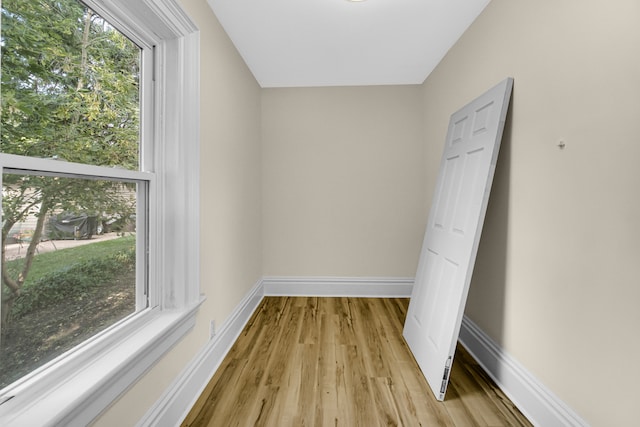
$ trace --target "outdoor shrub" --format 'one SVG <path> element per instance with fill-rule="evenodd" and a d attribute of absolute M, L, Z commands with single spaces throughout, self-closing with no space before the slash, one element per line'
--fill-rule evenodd
<path fill-rule="evenodd" d="M 135 247 L 127 250 L 114 253 L 105 257 L 93 258 L 63 267 L 57 271 L 41 277 L 27 288 L 23 290 L 20 296 L 14 302 L 12 313 L 12 318 L 17 319 L 35 310 L 66 300 L 81 297 L 87 293 L 91 288 L 108 285 L 124 271 L 130 271 L 135 268 Z"/>

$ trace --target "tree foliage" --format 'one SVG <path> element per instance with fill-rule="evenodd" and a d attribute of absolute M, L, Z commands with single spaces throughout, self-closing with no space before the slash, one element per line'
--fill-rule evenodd
<path fill-rule="evenodd" d="M 1 56 L 2 103 L 0 151 L 4 153 L 97 165 L 137 169 L 139 153 L 139 89 L 140 49 L 90 9 L 76 0 L 2 0 L 1 35 Z M 12 302 L 19 294 L 27 275 L 48 214 L 63 211 L 69 211 L 128 216 L 133 208 L 130 197 L 125 197 L 127 184 L 108 181 L 46 176 L 39 174 L 16 174 L 4 173 L 3 180 L 2 266 L 3 320 L 7 316 Z M 29 215 L 37 217 L 37 224 L 30 242 L 22 271 L 12 277 L 4 268 L 6 238 L 11 228 Z"/>

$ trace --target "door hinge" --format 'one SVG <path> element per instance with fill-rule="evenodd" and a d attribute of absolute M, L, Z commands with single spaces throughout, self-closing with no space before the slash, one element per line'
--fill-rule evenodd
<path fill-rule="evenodd" d="M 446 390 L 448 383 L 450 375 L 452 360 L 452 356 L 449 356 L 446 362 L 443 376 L 442 383 L 440 390 L 442 400 L 444 398 L 444 394 Z"/>

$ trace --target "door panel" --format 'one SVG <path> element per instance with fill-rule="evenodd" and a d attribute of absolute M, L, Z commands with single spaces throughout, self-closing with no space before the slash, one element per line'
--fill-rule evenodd
<path fill-rule="evenodd" d="M 425 234 L 413 291 L 403 334 L 438 401 L 444 399 L 451 365 L 460 328 L 481 232 L 513 84 L 513 80 L 508 78 L 452 115 L 449 126 L 435 192 Z"/>

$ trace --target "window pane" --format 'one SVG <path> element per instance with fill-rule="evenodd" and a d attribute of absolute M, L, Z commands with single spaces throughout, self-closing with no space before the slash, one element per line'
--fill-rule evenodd
<path fill-rule="evenodd" d="M 140 102 L 139 89 L 141 49 L 89 8 L 75 0 L 2 0 L 1 36 L 2 120 L 0 151 L 5 153 L 46 158 L 57 158 L 85 164 L 117 166 L 133 170 L 139 169 Z"/>
<path fill-rule="evenodd" d="M 143 294 L 144 286 L 136 282 L 136 218 L 140 208 L 137 195 L 145 184 L 102 179 L 90 179 L 51 175 L 44 176 L 5 171 L 3 175 L 2 203 L 3 213 L 2 244 L 2 334 L 0 345 L 0 389 L 138 310 L 144 308 L 136 304 L 136 293 Z"/>

